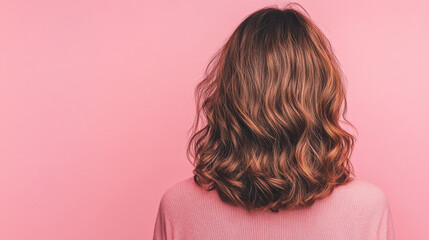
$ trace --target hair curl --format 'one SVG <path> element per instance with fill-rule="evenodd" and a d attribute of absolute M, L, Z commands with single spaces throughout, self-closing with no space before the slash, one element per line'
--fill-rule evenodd
<path fill-rule="evenodd" d="M 339 123 L 342 116 L 346 123 L 355 128 L 345 117 L 347 109 L 346 93 L 342 81 L 344 77 L 328 39 L 306 14 L 293 8 L 298 3 L 289 3 L 282 9 L 275 7 L 265 7 L 248 16 L 236 29 L 221 49 L 213 56 L 205 70 L 204 78 L 196 87 L 195 92 L 197 116 L 193 124 L 193 132 L 187 147 L 187 155 L 191 154 L 194 159 L 194 181 L 201 187 L 209 191 L 216 190 L 222 201 L 243 207 L 250 211 L 258 209 L 278 212 L 280 208 L 296 208 L 310 206 L 317 200 L 330 195 L 335 187 L 347 183 L 353 179 L 351 175 L 355 176 L 352 165 L 349 159 L 354 147 L 355 137 L 342 129 Z M 198 131 L 201 115 L 205 115 L 206 123 Z"/>

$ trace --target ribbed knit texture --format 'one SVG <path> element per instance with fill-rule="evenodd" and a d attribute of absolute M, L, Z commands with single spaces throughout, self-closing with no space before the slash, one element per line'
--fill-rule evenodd
<path fill-rule="evenodd" d="M 394 240 L 395 236 L 391 211 L 388 200 L 382 190 L 376 186 L 363 180 L 355 179 L 347 184 L 336 187 L 331 195 L 323 199 L 318 200 L 311 206 L 305 209 L 285 210 L 281 209 L 277 214 L 269 211 L 248 213 L 245 209 L 222 202 L 216 191 L 206 191 L 195 184 L 192 176 L 177 183 L 166 191 L 161 199 L 154 227 L 153 240 L 205 240 L 211 239 L 232 240 L 265 239 L 274 240 L 278 239 L 309 240 Z"/>

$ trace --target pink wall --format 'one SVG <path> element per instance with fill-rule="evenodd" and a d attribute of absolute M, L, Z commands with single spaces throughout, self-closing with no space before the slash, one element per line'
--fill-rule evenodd
<path fill-rule="evenodd" d="M 190 176 L 192 168 L 185 155 L 187 132 L 192 123 L 194 111 L 193 90 L 211 56 L 246 15 L 264 6 L 286 2 L 246 1 L 100 1 L 36 1 L 2 0 L 0 7 L 0 240 L 113 239 L 151 239 L 158 204 L 162 193 L 175 182 Z M 348 80 L 349 118 L 359 131 L 353 162 L 358 176 L 380 186 L 389 197 L 398 239 L 426 239 L 429 189 L 427 144 L 429 113 L 428 103 L 429 7 L 428 1 L 344 1 L 338 0 L 322 1 L 299 1 L 330 38 Z"/>

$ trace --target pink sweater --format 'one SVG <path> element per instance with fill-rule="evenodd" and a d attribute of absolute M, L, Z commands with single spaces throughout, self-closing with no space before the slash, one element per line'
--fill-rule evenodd
<path fill-rule="evenodd" d="M 395 236 L 389 203 L 383 191 L 371 183 L 356 178 L 350 183 L 335 188 L 332 194 L 326 198 L 318 200 L 311 206 L 305 209 L 285 210 L 275 213 L 268 211 L 250 214 L 245 209 L 227 204 L 221 201 L 215 190 L 209 192 L 204 190 L 194 183 L 193 176 L 177 183 L 168 189 L 161 198 L 154 228 L 153 240 L 196 240 L 217 239 L 221 240 L 264 239 L 274 240 L 278 239 L 311 240 L 394 240 Z"/>

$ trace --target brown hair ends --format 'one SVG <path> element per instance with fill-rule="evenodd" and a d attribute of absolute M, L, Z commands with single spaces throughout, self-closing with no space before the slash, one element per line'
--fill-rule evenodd
<path fill-rule="evenodd" d="M 193 131 L 187 147 L 187 155 L 193 156 L 194 178 L 195 183 L 207 190 L 216 190 L 222 201 L 251 210 L 270 210 L 277 213 L 281 208 L 286 209 L 310 206 L 317 200 L 329 196 L 335 187 L 350 182 L 354 173 L 350 159 L 356 139 L 339 125 L 341 116 L 348 125 L 354 127 L 345 117 L 347 109 L 346 93 L 343 83 L 344 78 L 338 61 L 333 52 L 330 42 L 310 18 L 305 10 L 299 11 L 293 6 L 303 7 L 296 3 L 289 3 L 284 8 L 272 7 L 265 7 L 251 14 L 238 26 L 224 45 L 211 59 L 205 71 L 204 79 L 196 86 L 195 93 L 197 115 L 192 127 Z"/>

